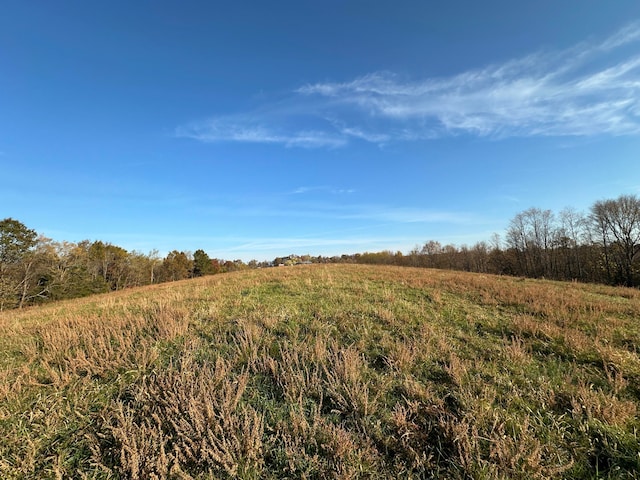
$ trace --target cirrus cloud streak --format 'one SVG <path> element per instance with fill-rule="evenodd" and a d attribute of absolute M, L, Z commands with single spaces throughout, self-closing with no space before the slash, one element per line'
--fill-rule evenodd
<path fill-rule="evenodd" d="M 304 85 L 292 92 L 284 99 L 271 105 L 262 105 L 258 111 L 230 116 L 219 116 L 178 128 L 176 134 L 206 142 L 247 142 L 310 148 L 339 148 L 356 141 L 384 145 L 392 142 L 424 140 L 456 135 L 467 135 L 492 138 L 552 136 L 640 135 L 640 56 L 636 47 L 640 39 L 640 21 L 628 25 L 599 43 L 585 42 L 565 50 L 534 53 L 523 57 L 446 77 L 436 77 L 412 80 L 390 72 L 375 72 L 344 82 L 329 82 Z"/>

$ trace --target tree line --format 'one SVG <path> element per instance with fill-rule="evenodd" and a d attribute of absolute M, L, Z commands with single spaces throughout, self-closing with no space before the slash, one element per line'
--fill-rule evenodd
<path fill-rule="evenodd" d="M 511 219 L 503 239 L 495 233 L 489 242 L 481 241 L 472 246 L 443 245 L 433 240 L 415 248 L 407 254 L 388 251 L 353 255 L 343 260 L 361 263 L 378 263 L 458 270 L 539 278 L 601 283 L 634 287 L 640 286 L 640 198 L 634 195 L 623 195 L 615 199 L 596 201 L 585 214 L 569 207 L 556 214 L 550 210 L 530 208 L 517 214 Z"/>
<path fill-rule="evenodd" d="M 47 301 L 74 298 L 128 288 L 238 270 L 249 267 L 239 260 L 231 261 L 211 258 L 201 249 L 193 253 L 173 250 L 162 259 L 155 250 L 147 254 L 135 251 L 128 251 L 121 247 L 100 241 L 58 242 L 40 235 L 17 220 L 7 217 L 0 222 L 0 310 L 41 303 Z"/>
<path fill-rule="evenodd" d="M 58 242 L 41 235 L 14 218 L 6 218 L 0 221 L 0 310 L 19 308 L 49 301 L 75 298 L 129 288 L 246 269 L 276 266 L 288 266 L 307 263 L 327 263 L 341 261 L 341 257 L 330 257 L 303 255 L 290 255 L 286 257 L 277 257 L 271 262 L 252 260 L 245 264 L 242 260 L 227 260 L 212 258 L 202 249 L 191 252 L 173 250 L 162 258 L 156 249 L 147 254 L 136 251 L 129 251 L 116 245 L 100 241 Z"/>
<path fill-rule="evenodd" d="M 563 280 L 601 283 L 634 287 L 640 286 L 640 198 L 634 195 L 624 195 L 619 198 L 596 201 L 585 214 L 568 207 L 557 214 L 549 210 L 530 208 L 515 215 L 510 221 L 503 239 L 495 233 L 489 241 L 481 241 L 472 246 L 443 245 L 437 241 L 431 240 L 407 253 L 387 251 L 328 257 L 297 256 L 279 257 L 270 262 L 212 259 L 201 248 L 193 253 L 174 250 L 161 259 L 156 249 L 146 254 L 99 241 L 57 242 L 40 235 L 17 220 L 8 217 L 0 222 L 0 310 L 134 287 L 250 268 L 308 263 L 336 263 L 340 262 L 412 266 Z"/>

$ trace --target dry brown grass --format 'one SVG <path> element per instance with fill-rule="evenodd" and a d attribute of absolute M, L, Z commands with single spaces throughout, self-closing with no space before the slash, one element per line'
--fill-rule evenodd
<path fill-rule="evenodd" d="M 0 314 L 0 427 L 5 434 L 0 441 L 0 476 L 7 478 L 592 478 L 633 478 L 640 469 L 639 413 L 640 395 L 640 294 L 635 290 L 406 268 L 334 265 L 261 270 L 212 277 Z"/>
<path fill-rule="evenodd" d="M 162 373 L 144 377 L 124 395 L 126 399 L 113 402 L 101 416 L 101 432 L 96 435 L 93 452 L 95 462 L 106 470 L 132 479 L 165 478 L 172 476 L 191 477 L 187 471 L 211 473 L 220 469 L 232 478 L 260 468 L 262 456 L 263 418 L 251 406 L 239 404 L 249 381 L 247 371 L 232 376 L 230 365 L 219 356 L 214 364 L 198 362 L 193 358 L 194 352 L 188 349 Z"/>

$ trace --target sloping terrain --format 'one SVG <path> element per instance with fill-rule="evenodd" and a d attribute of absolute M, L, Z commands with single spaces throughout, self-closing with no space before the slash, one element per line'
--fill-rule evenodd
<path fill-rule="evenodd" d="M 636 478 L 640 469 L 640 294 L 638 290 L 421 269 L 351 265 L 315 265 L 236 272 L 0 314 L 0 478 L 595 478 Z"/>

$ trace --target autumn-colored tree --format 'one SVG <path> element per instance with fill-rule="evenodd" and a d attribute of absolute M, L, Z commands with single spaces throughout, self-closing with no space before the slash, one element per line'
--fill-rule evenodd
<path fill-rule="evenodd" d="M 188 278 L 192 274 L 193 263 L 186 253 L 173 250 L 165 258 L 160 269 L 160 276 L 163 281 L 175 281 Z"/>

